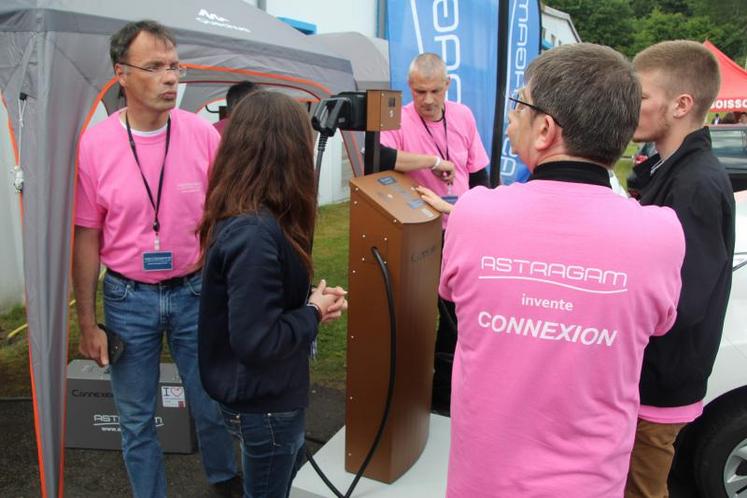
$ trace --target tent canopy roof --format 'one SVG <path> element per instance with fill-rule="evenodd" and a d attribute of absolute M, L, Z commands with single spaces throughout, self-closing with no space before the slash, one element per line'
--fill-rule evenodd
<path fill-rule="evenodd" d="M 369 37 L 357 32 L 340 32 L 313 35 L 309 37 L 319 42 L 338 54 L 351 61 L 354 77 L 359 90 L 390 88 L 390 80 L 388 54 L 388 42 L 382 39 Z"/>
<path fill-rule="evenodd" d="M 721 87 L 718 95 L 711 109 L 712 112 L 732 111 L 747 111 L 747 71 L 741 67 L 722 52 L 714 45 L 710 41 L 706 40 L 703 45 L 715 55 L 719 63 L 721 75 Z"/>
<path fill-rule="evenodd" d="M 191 32 L 199 34 L 201 43 L 224 41 L 234 44 L 238 41 L 248 41 L 265 45 L 285 48 L 295 52 L 309 52 L 324 56 L 328 66 L 338 69 L 345 67 L 346 62 L 327 49 L 323 44 L 315 42 L 285 23 L 247 3 L 239 1 L 215 1 L 207 3 L 200 0 L 181 0 L 176 4 L 169 2 L 155 2 L 151 0 L 129 0 L 125 2 L 104 2 L 96 0 L 4 0 L 0 6 L 0 17 L 31 10 L 35 11 L 34 17 L 16 16 L 17 24 L 14 28 L 27 30 L 101 34 L 109 35 L 127 22 L 145 19 L 159 20 L 173 30 L 185 34 Z M 3 30 L 11 29 L 7 20 L 3 20 Z"/>
<path fill-rule="evenodd" d="M 101 58 L 108 55 L 108 37 L 128 22 L 143 19 L 155 19 L 168 26 L 175 33 L 180 57 L 184 62 L 198 65 L 238 69 L 314 81 L 331 93 L 355 89 L 350 61 L 336 54 L 319 41 L 306 36 L 270 15 L 246 3 L 236 0 L 217 0 L 207 4 L 201 0 L 180 0 L 178 4 L 148 0 L 129 0 L 125 2 L 103 2 L 95 0 L 4 0 L 0 6 L 0 32 L 13 33 L 58 33 L 98 41 L 88 48 L 96 51 L 95 64 L 87 64 L 81 46 L 67 43 L 57 43 L 57 49 L 66 53 L 88 80 L 100 87 L 113 75 L 107 56 L 107 66 L 102 66 Z M 27 93 L 33 95 L 36 91 L 29 87 Z M 5 84 L 0 74 L 0 87 Z M 223 79 L 243 79 L 244 76 Z M 107 46 L 102 55 L 102 44 Z"/>

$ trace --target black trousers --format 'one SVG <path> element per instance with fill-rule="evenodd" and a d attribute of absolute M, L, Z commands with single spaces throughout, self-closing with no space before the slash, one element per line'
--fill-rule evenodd
<path fill-rule="evenodd" d="M 433 386 L 432 395 L 432 408 L 437 411 L 449 413 L 451 390 L 451 382 L 454 353 L 457 340 L 457 320 L 454 303 L 438 297 L 439 321 L 437 331 L 435 349 Z M 444 240 L 442 231 L 442 251 Z"/>
<path fill-rule="evenodd" d="M 433 395 L 432 408 L 438 411 L 448 412 L 450 404 L 451 390 L 451 382 L 454 354 L 457 338 L 457 319 L 455 313 L 455 303 L 439 298 L 438 306 L 439 310 L 439 323 L 436 337 L 434 366 Z"/>

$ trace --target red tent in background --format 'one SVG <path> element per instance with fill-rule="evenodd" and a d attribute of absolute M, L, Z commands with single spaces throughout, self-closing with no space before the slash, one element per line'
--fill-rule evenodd
<path fill-rule="evenodd" d="M 736 111 L 747 111 L 747 71 L 741 67 L 722 52 L 714 45 L 710 41 L 706 40 L 703 45 L 714 54 L 719 62 L 721 74 L 721 87 L 718 95 L 711 108 L 711 112 Z"/>

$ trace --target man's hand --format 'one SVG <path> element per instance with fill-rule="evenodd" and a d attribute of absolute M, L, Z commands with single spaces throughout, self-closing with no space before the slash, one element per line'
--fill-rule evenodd
<path fill-rule="evenodd" d="M 454 178 L 455 170 L 454 164 L 450 161 L 446 160 L 441 160 L 438 164 L 430 170 L 440 179 L 446 183 L 452 183 Z"/>
<path fill-rule="evenodd" d="M 93 327 L 81 328 L 79 348 L 79 352 L 84 356 L 95 361 L 101 367 L 105 367 L 109 365 L 108 348 L 108 342 L 106 333 L 97 326 L 94 325 Z"/>

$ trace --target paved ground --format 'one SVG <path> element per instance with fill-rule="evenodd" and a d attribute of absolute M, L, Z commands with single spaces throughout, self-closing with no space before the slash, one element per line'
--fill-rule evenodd
<path fill-rule="evenodd" d="M 0 498 L 34 498 L 40 496 L 31 401 L 0 401 Z M 87 498 L 92 497 L 125 498 L 131 495 L 120 452 L 112 451 L 69 449 L 65 453 L 65 496 L 69 498 Z M 321 446 L 316 442 L 326 441 L 344 425 L 344 392 L 313 385 L 311 396 L 311 403 L 307 418 L 307 443 L 313 452 Z M 170 497 L 188 498 L 210 496 L 210 490 L 202 472 L 197 454 L 187 455 L 166 455 L 165 461 Z M 671 498 L 696 498 L 688 475 L 681 473 L 671 483 Z"/>
<path fill-rule="evenodd" d="M 30 401 L 0 401 L 0 498 L 34 498 L 40 496 L 39 478 L 33 422 L 32 405 Z M 120 451 L 109 451 L 66 449 L 65 454 L 65 498 L 105 497 L 109 498 L 130 497 L 130 490 Z M 344 425 L 344 392 L 313 385 L 309 412 L 307 416 L 307 444 L 313 452 L 321 446 L 314 441 L 326 441 Z M 170 497 L 193 498 L 209 496 L 211 491 L 202 472 L 198 454 L 189 455 L 166 455 L 165 462 Z"/>

